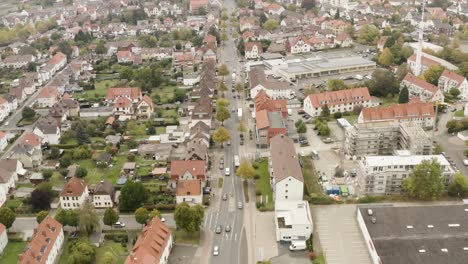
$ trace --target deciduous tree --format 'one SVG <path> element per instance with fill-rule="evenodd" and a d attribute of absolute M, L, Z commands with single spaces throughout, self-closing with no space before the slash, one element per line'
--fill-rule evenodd
<path fill-rule="evenodd" d="M 139 207 L 135 212 L 135 220 L 139 223 L 143 225 L 145 225 L 147 222 L 149 218 L 149 213 L 147 209 L 143 207 Z"/>
<path fill-rule="evenodd" d="M 335 79 L 330 79 L 332 80 L 328 80 L 327 84 L 328 90 L 332 91 L 336 91 L 345 89 L 347 88 L 343 80 Z"/>
<path fill-rule="evenodd" d="M 218 75 L 222 76 L 223 78 L 229 74 L 229 69 L 227 65 L 225 64 L 223 64 L 218 67 Z"/>
<path fill-rule="evenodd" d="M 268 19 L 263 25 L 263 29 L 265 29 L 267 31 L 271 32 L 275 30 L 279 27 L 279 24 L 277 20 L 275 19 Z"/>
<path fill-rule="evenodd" d="M 432 65 L 434 66 L 430 66 L 427 70 L 425 70 L 423 75 L 425 80 L 430 83 L 437 86 L 438 85 L 438 81 L 443 72 L 445 68 L 443 66 L 437 65 Z"/>
<path fill-rule="evenodd" d="M 120 209 L 126 211 L 132 211 L 141 206 L 146 202 L 147 198 L 147 192 L 144 186 L 141 182 L 135 182 L 129 181 L 122 187 L 121 191 L 121 195 L 119 201 Z"/>
<path fill-rule="evenodd" d="M 89 202 L 86 202 L 83 206 L 83 208 L 79 210 L 78 227 L 81 233 L 88 234 L 88 235 L 92 233 L 99 225 L 99 218 L 96 212 L 92 206 Z"/>
<path fill-rule="evenodd" d="M 174 217 L 177 227 L 183 229 L 189 233 L 192 233 L 200 230 L 200 226 L 203 220 L 204 216 L 204 208 L 200 205 L 195 206 L 191 207 L 186 203 L 184 202 L 178 205 L 177 205 L 175 210 Z"/>
<path fill-rule="evenodd" d="M 378 58 L 378 63 L 385 67 L 387 67 L 391 65 L 393 61 L 393 55 L 389 48 L 385 48 L 381 53 Z"/>
<path fill-rule="evenodd" d="M 222 145 L 225 142 L 229 141 L 231 138 L 230 132 L 225 128 L 223 127 L 221 127 L 215 131 L 213 135 L 213 141 Z"/>
<path fill-rule="evenodd" d="M 36 113 L 33 109 L 27 106 L 23 108 L 22 113 L 22 119 L 29 120 L 33 119 L 35 117 Z"/>
<path fill-rule="evenodd" d="M 362 44 L 375 44 L 375 43 L 378 39 L 380 37 L 380 33 L 377 27 L 373 25 L 366 25 L 360 29 L 358 38 L 358 42 Z"/>
<path fill-rule="evenodd" d="M 36 216 L 36 220 L 39 225 L 46 217 L 47 217 L 49 212 L 47 211 L 41 211 L 37 213 Z"/>
<path fill-rule="evenodd" d="M 0 207 L 0 223 L 1 223 L 8 229 L 10 228 L 16 219 L 16 215 L 10 208 L 6 207 L 2 207 L 1 209 Z"/>
<path fill-rule="evenodd" d="M 459 172 L 457 172 L 452 178 L 452 180 L 448 187 L 448 193 L 450 196 L 454 196 L 465 197 L 468 193 L 468 182 L 465 176 L 463 175 Z"/>
<path fill-rule="evenodd" d="M 118 221 L 119 217 L 119 216 L 116 211 L 115 211 L 111 208 L 107 208 L 104 213 L 103 219 L 103 223 L 106 225 L 112 227 Z"/>
<path fill-rule="evenodd" d="M 225 123 L 223 122 L 231 117 L 231 115 L 229 111 L 226 107 L 218 107 L 216 113 L 216 119 L 223 124 Z"/>
<path fill-rule="evenodd" d="M 155 217 L 157 216 L 157 217 L 161 219 L 162 217 L 162 216 L 161 212 L 157 209 L 156 208 L 154 209 L 150 212 L 149 213 L 149 220 L 151 220 Z"/>
<path fill-rule="evenodd" d="M 256 172 L 251 163 L 247 160 L 242 160 L 240 165 L 239 166 L 236 171 L 236 175 L 237 175 L 246 180 L 251 179 L 255 176 Z"/>
<path fill-rule="evenodd" d="M 403 188 L 410 196 L 421 199 L 436 199 L 440 197 L 444 189 L 444 179 L 442 175 L 442 171 L 439 163 L 435 160 L 425 160 L 416 166 L 408 178 L 404 179 L 403 184 Z"/>

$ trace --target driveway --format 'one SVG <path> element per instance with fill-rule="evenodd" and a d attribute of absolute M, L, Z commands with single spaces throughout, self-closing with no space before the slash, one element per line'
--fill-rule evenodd
<path fill-rule="evenodd" d="M 275 218 L 275 212 L 256 212 L 255 215 L 255 260 L 258 261 L 267 260 L 278 255 L 278 244 L 276 241 L 276 230 L 274 216 Z"/>
<path fill-rule="evenodd" d="M 197 246 L 179 245 L 175 245 L 172 250 L 171 254 L 169 255 L 169 259 L 168 263 L 171 264 L 187 264 L 192 263 L 192 260 L 196 252 L 198 247 Z"/>
<path fill-rule="evenodd" d="M 314 228 L 315 232 L 314 235 L 318 238 L 328 264 L 347 264 L 351 263 L 370 264 L 371 262 L 365 243 L 355 217 L 356 205 L 334 205 L 330 206 L 312 206 L 312 215 L 315 222 Z"/>

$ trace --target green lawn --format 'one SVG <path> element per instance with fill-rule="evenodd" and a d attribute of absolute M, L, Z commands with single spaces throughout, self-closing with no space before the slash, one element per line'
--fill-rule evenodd
<path fill-rule="evenodd" d="M 273 194 L 271 189 L 270 180 L 270 176 L 268 170 L 268 159 L 266 158 L 264 159 L 263 159 L 259 162 L 257 162 L 258 165 L 257 172 L 260 176 L 260 177 L 256 182 L 255 186 L 256 190 L 256 194 L 260 192 L 264 203 L 268 198 L 268 203 L 265 207 L 272 208 L 273 208 Z M 258 198 L 257 201 L 261 201 Z"/>
<path fill-rule="evenodd" d="M 103 244 L 98 248 L 96 248 L 96 257 L 95 262 L 96 264 L 103 263 L 103 258 L 105 253 L 107 252 L 111 252 L 114 256 L 116 260 L 115 264 L 123 264 L 125 261 L 127 254 L 128 256 L 128 251 L 126 247 L 123 247 L 121 243 L 117 243 L 113 241 L 109 240 L 105 240 Z"/>
<path fill-rule="evenodd" d="M 178 88 L 173 86 L 168 86 L 161 89 L 157 88 L 158 89 L 153 89 L 153 91 L 151 95 L 155 103 L 159 102 L 163 103 L 167 103 L 174 99 L 175 91 Z M 157 98 L 159 95 L 160 100 L 156 100 Z"/>
<path fill-rule="evenodd" d="M 147 135 L 146 129 L 146 125 L 143 123 L 136 122 L 135 120 L 132 120 L 127 123 L 127 132 L 132 136 L 142 136 Z"/>
<path fill-rule="evenodd" d="M 52 176 L 49 180 L 50 183 L 55 187 L 63 187 L 65 185 L 65 181 L 63 176 L 58 172 L 56 172 L 58 171 L 54 172 Z"/>
<path fill-rule="evenodd" d="M 464 117 L 464 110 L 459 110 L 455 112 L 455 116 L 458 117 Z"/>
<path fill-rule="evenodd" d="M 200 232 L 195 232 L 192 234 L 187 233 L 186 231 L 181 229 L 180 230 L 170 229 L 172 230 L 175 241 L 175 243 L 189 244 L 198 245 L 200 241 Z"/>
<path fill-rule="evenodd" d="M 16 187 L 17 189 L 23 187 L 29 188 L 33 188 L 34 187 L 32 183 L 26 182 L 28 183 L 20 183 L 16 184 Z"/>
<path fill-rule="evenodd" d="M 95 89 L 93 90 L 89 90 L 81 92 L 83 93 L 77 93 L 73 95 L 78 99 L 80 98 L 89 99 L 98 99 L 103 98 L 107 95 L 107 88 L 116 86 L 119 82 L 119 80 L 113 79 L 111 80 L 107 80 L 99 81 L 95 83 Z"/>
<path fill-rule="evenodd" d="M 310 194 L 314 193 L 315 194 L 319 194 L 323 193 L 323 191 L 320 185 L 319 185 L 317 176 L 314 169 L 312 161 L 310 157 L 306 156 L 307 157 L 301 157 L 302 162 L 303 166 L 302 168 L 304 180 L 308 193 Z"/>
<path fill-rule="evenodd" d="M 166 110 L 162 110 L 162 118 L 173 118 L 177 119 L 179 115 L 178 114 L 176 109 L 170 109 Z"/>
<path fill-rule="evenodd" d="M 156 127 L 156 134 L 159 135 L 164 134 L 166 131 L 166 127 Z"/>
<path fill-rule="evenodd" d="M 218 188 L 222 188 L 223 186 L 223 184 L 224 178 L 218 178 Z"/>
<path fill-rule="evenodd" d="M 27 244 L 27 242 L 9 242 L 5 248 L 3 252 L 3 254 L 0 258 L 0 263 L 6 263 L 4 264 L 11 263 L 17 263 L 18 259 L 18 255 L 22 253 L 24 250 Z"/>
<path fill-rule="evenodd" d="M 88 174 L 85 179 L 88 184 L 94 184 L 99 183 L 102 179 L 106 179 L 115 184 L 120 174 L 123 165 L 127 160 L 125 156 L 118 156 L 118 155 L 113 158 L 112 164 L 113 165 L 103 169 L 97 168 L 93 160 L 89 159 L 77 161 L 76 163 L 80 166 L 86 168 L 88 172 Z"/>
<path fill-rule="evenodd" d="M 16 199 L 9 199 L 4 203 L 4 207 L 14 208 L 18 208 L 19 207 L 23 204 L 23 200 L 19 198 L 14 198 Z"/>
<path fill-rule="evenodd" d="M 382 100 L 381 105 L 383 106 L 387 106 L 398 103 L 398 98 L 399 96 L 397 95 L 393 97 L 387 97 L 379 98 Z"/>

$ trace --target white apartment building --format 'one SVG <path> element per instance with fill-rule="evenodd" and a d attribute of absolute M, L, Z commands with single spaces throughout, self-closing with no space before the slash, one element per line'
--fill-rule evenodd
<path fill-rule="evenodd" d="M 308 41 L 305 36 L 301 36 L 296 38 L 288 40 L 287 44 L 286 45 L 288 50 L 291 54 L 295 54 L 306 53 L 311 51 L 311 46 L 308 42 Z"/>
<path fill-rule="evenodd" d="M 308 202 L 301 200 L 294 200 L 292 201 L 275 201 L 275 217 L 276 237 L 276 241 L 307 240 L 310 236 L 313 231 L 313 223 Z"/>
<path fill-rule="evenodd" d="M 245 58 L 248 59 L 257 59 L 259 58 L 261 53 L 262 53 L 262 46 L 260 42 L 248 42 L 244 44 L 245 50 L 244 48 L 245 54 Z"/>
<path fill-rule="evenodd" d="M 410 97 L 416 97 L 420 100 L 424 102 L 444 102 L 444 96 L 442 91 L 438 87 L 418 78 L 410 73 L 408 73 L 402 81 L 400 85 L 401 89 L 405 87 L 408 89 Z"/>
<path fill-rule="evenodd" d="M 81 207 L 89 196 L 88 188 L 85 181 L 76 177 L 72 177 L 67 183 L 60 194 L 60 206 L 64 209 L 77 209 Z"/>
<path fill-rule="evenodd" d="M 455 88 L 459 90 L 460 92 L 460 98 L 463 100 L 468 100 L 468 82 L 466 78 L 452 71 L 446 70 L 444 70 L 444 71 L 440 77 L 438 83 L 438 87 L 445 92 L 449 92 L 451 89 Z"/>
<path fill-rule="evenodd" d="M 4 225 L 0 223 L 0 254 L 2 254 L 5 248 L 8 243 L 7 231 L 5 226 Z"/>
<path fill-rule="evenodd" d="M 378 103 L 372 101 L 372 100 L 367 87 L 363 87 L 357 88 L 337 91 L 329 91 L 321 93 L 316 94 L 312 94 L 308 96 L 304 99 L 304 104 L 303 108 L 306 113 L 313 117 L 321 115 L 323 107 L 327 105 L 329 109 L 331 114 L 338 112 L 354 111 L 353 110 L 355 106 L 369 107 L 373 107 L 378 105 Z"/>
<path fill-rule="evenodd" d="M 450 182 L 454 172 L 446 158 L 442 155 L 412 155 L 407 151 L 398 151 L 396 156 L 366 156 L 359 162 L 358 183 L 363 192 L 369 194 L 397 194 L 402 192 L 402 183 L 405 178 L 409 177 L 413 169 L 424 160 L 430 160 L 435 159 L 441 166 L 442 173 L 446 184 Z"/>

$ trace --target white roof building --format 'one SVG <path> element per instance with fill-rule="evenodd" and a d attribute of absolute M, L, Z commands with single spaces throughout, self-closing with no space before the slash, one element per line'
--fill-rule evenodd
<path fill-rule="evenodd" d="M 275 200 L 275 215 L 276 237 L 276 241 L 307 240 L 310 236 L 313 231 L 313 223 L 308 202 L 303 200 L 295 201 L 287 201 Z"/>

